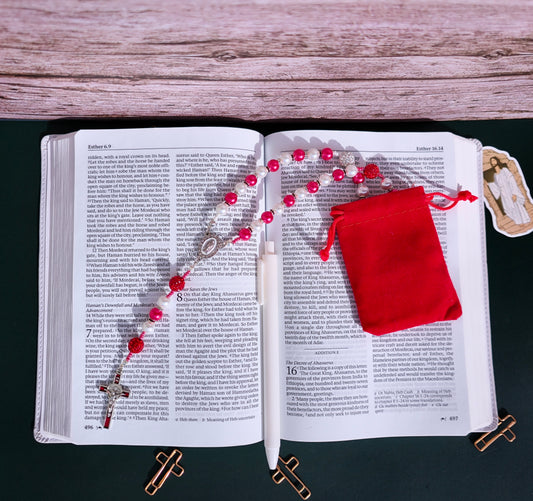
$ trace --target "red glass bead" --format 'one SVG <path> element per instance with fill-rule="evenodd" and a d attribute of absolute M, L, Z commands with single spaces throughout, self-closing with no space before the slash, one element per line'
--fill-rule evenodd
<path fill-rule="evenodd" d="M 236 193 L 230 192 L 225 195 L 225 202 L 229 205 L 234 205 L 237 201 L 238 197 Z"/>
<path fill-rule="evenodd" d="M 316 181 L 311 181 L 307 183 L 307 189 L 309 193 L 316 193 L 319 189 L 319 183 Z"/>
<path fill-rule="evenodd" d="M 251 238 L 252 234 L 252 232 L 247 228 L 242 228 L 239 232 L 239 238 L 242 240 L 248 240 Z"/>
<path fill-rule="evenodd" d="M 171 290 L 175 292 L 183 290 L 185 286 L 185 280 L 182 276 L 176 275 L 169 280 L 169 286 Z"/>
<path fill-rule="evenodd" d="M 283 201 L 286 206 L 287 207 L 291 207 L 295 204 L 296 200 L 295 196 L 291 194 L 289 194 L 284 197 Z"/>
<path fill-rule="evenodd" d="M 128 348 L 131 353 L 139 353 L 143 350 L 144 346 L 144 341 L 138 337 L 131 338 L 128 344 Z"/>
<path fill-rule="evenodd" d="M 364 175 L 369 179 L 373 179 L 377 177 L 380 174 L 378 165 L 373 164 L 369 164 L 365 166 L 364 171 Z"/>
<path fill-rule="evenodd" d="M 304 160 L 305 158 L 305 151 L 301 149 L 296 149 L 293 153 L 293 159 L 296 161 L 300 162 Z"/>
<path fill-rule="evenodd" d="M 341 169 L 335 169 L 332 173 L 333 179 L 336 181 L 340 181 L 344 179 L 345 175 L 344 171 Z"/>
<path fill-rule="evenodd" d="M 353 178 L 353 182 L 356 184 L 360 184 L 364 182 L 365 178 L 364 174 L 362 172 L 358 172 Z"/>
<path fill-rule="evenodd" d="M 278 161 L 274 159 L 270 159 L 272 160 L 269 160 L 266 167 L 271 172 L 276 172 L 278 169 L 279 171 L 280 166 Z"/>
<path fill-rule="evenodd" d="M 255 186 L 257 183 L 257 177 L 253 174 L 251 174 L 245 177 L 245 183 L 249 186 Z"/>
<path fill-rule="evenodd" d="M 332 159 L 333 157 L 333 152 L 331 148 L 323 148 L 321 152 L 321 156 L 323 160 L 328 161 Z"/>
<path fill-rule="evenodd" d="M 262 213 L 261 218 L 264 223 L 267 224 L 271 223 L 273 221 L 273 217 L 274 217 L 271 211 L 266 211 Z"/>
<path fill-rule="evenodd" d="M 155 308 L 155 307 L 150 310 L 149 315 L 150 319 L 154 321 L 159 321 L 163 316 L 163 311 L 158 308 Z"/>

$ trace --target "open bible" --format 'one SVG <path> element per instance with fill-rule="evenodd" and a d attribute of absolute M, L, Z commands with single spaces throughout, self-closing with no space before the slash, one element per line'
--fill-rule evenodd
<path fill-rule="evenodd" d="M 257 259 L 265 240 L 273 241 L 280 258 L 280 326 L 281 438 L 300 441 L 331 441 L 390 436 L 463 435 L 496 427 L 497 417 L 492 369 L 486 268 L 483 203 L 465 204 L 450 212 L 431 211 L 449 271 L 464 312 L 458 320 L 430 324 L 377 337 L 363 332 L 338 245 L 334 243 L 327 263 L 319 258 L 331 222 L 330 207 L 357 199 L 353 182 L 346 178 L 302 199 L 249 240 L 230 244 L 195 268 L 154 334 L 145 337 L 145 349 L 125 366 L 121 382 L 132 391 L 117 403 L 110 429 L 103 429 L 106 399 L 98 387 L 113 376 L 126 348 L 171 278 L 194 260 L 218 202 L 252 171 L 280 153 L 313 147 L 352 151 L 359 165 L 374 162 L 399 191 L 412 186 L 453 194 L 464 188 L 481 197 L 482 185 L 479 143 L 447 133 L 384 133 L 307 130 L 281 132 L 264 136 L 254 130 L 218 127 L 87 130 L 59 136 L 46 136 L 42 142 L 42 186 L 40 240 L 40 312 L 35 437 L 40 442 L 66 441 L 81 444 L 231 446 L 262 441 L 261 306 L 257 302 Z M 297 188 L 331 170 L 331 164 L 320 160 L 302 162 L 269 174 L 256 188 L 247 191 L 212 230 L 227 239 Z M 378 183 L 368 182 L 371 197 L 382 192 Z"/>

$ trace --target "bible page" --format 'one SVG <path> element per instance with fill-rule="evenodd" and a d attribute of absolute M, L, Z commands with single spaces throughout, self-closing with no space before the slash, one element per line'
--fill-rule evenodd
<path fill-rule="evenodd" d="M 117 400 L 109 429 L 102 429 L 108 397 L 98 386 L 110 382 L 127 352 L 128 340 L 139 335 L 144 321 L 160 296 L 169 293 L 168 278 L 185 272 L 195 260 L 217 205 L 248 174 L 255 171 L 258 159 L 263 157 L 261 134 L 245 129 L 201 127 L 94 131 L 82 131 L 76 134 L 75 232 L 74 239 L 72 442 L 81 443 L 199 446 L 228 446 L 256 442 L 262 439 L 260 360 L 260 318 L 256 295 L 256 251 L 253 240 L 224 246 L 214 257 L 200 261 L 187 278 L 184 290 L 175 293 L 165 314 L 155 325 L 155 332 L 144 335 L 145 350 L 133 356 L 122 372 L 120 383 L 129 388 L 129 396 Z M 211 230 L 224 240 L 233 239 L 241 227 L 254 218 L 260 198 L 254 189 L 247 189 L 227 216 L 220 217 Z"/>
<path fill-rule="evenodd" d="M 303 441 L 329 441 L 388 436 L 437 435 L 464 435 L 481 426 L 491 426 L 494 422 L 494 409 L 484 254 L 483 204 L 479 200 L 473 204 L 463 203 L 451 211 L 431 210 L 452 281 L 463 304 L 463 315 L 456 321 L 435 323 L 377 337 L 364 332 L 358 320 L 357 310 L 337 239 L 327 262 L 320 260 L 319 252 L 326 244 L 328 229 L 331 223 L 330 207 L 357 200 L 356 187 L 351 179 L 345 178 L 297 201 L 294 207 L 285 210 L 282 221 L 276 220 L 267 228 L 267 235 L 282 251 L 283 315 L 282 396 L 282 435 L 285 439 Z M 452 195 L 463 189 L 469 189 L 478 196 L 482 196 L 475 143 L 465 140 L 461 143 L 461 154 L 467 155 L 466 161 L 458 165 L 457 137 L 449 133 L 375 133 L 336 131 L 293 131 L 269 135 L 265 140 L 265 158 L 275 158 L 282 151 L 313 147 L 353 151 L 358 167 L 375 162 L 397 190 L 422 185 L 427 193 L 442 192 Z M 338 161 L 300 162 L 283 169 L 277 185 L 267 184 L 266 206 L 271 207 L 288 193 L 338 166 Z M 486 368 L 475 389 L 470 382 L 472 361 L 468 357 L 476 358 L 474 365 Z M 367 181 L 371 196 L 383 193 L 378 179 Z M 473 408 L 472 391 L 482 394 L 482 412 Z M 480 262 L 473 276 L 466 277 L 467 267 Z M 477 332 L 472 336 L 473 325 Z"/>

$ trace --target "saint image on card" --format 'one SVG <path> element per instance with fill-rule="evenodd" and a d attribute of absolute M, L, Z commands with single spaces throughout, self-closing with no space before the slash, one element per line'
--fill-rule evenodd
<path fill-rule="evenodd" d="M 527 234 L 533 231 L 533 202 L 527 185 L 518 161 L 505 152 L 492 147 L 483 147 L 483 156 L 484 199 L 487 207 L 491 213 L 495 229 L 506 236 L 515 237 Z"/>

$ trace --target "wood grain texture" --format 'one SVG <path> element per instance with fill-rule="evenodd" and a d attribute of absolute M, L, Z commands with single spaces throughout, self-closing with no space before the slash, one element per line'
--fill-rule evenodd
<path fill-rule="evenodd" d="M 296 0 L 255 2 L 223 1 L 132 0 L 40 1 L 0 0 L 0 118 L 114 117 L 228 117 L 248 120 L 325 118 L 330 119 L 449 120 L 533 117 L 533 1 L 383 1 L 312 1 Z"/>

